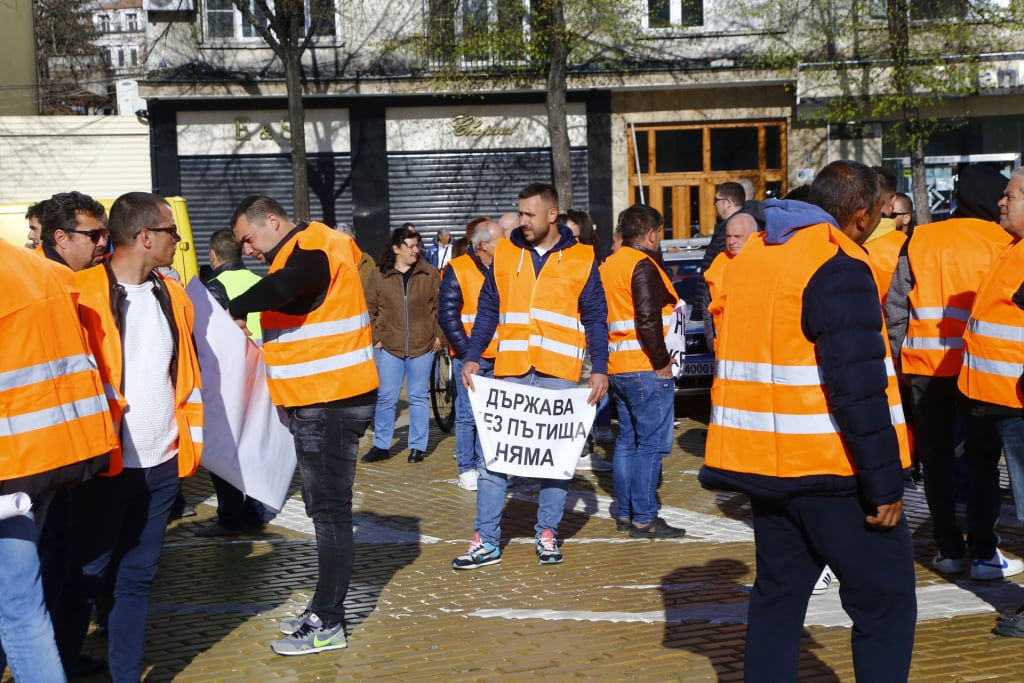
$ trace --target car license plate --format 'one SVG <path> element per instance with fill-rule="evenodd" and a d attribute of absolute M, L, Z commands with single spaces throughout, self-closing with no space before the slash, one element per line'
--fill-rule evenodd
<path fill-rule="evenodd" d="M 700 362 L 684 362 L 682 376 L 709 376 L 714 374 L 715 361 L 702 361 Z"/>

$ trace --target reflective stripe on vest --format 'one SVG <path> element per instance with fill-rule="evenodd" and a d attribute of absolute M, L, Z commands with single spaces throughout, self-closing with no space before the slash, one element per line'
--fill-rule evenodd
<path fill-rule="evenodd" d="M 1024 249 L 1018 241 L 994 264 L 991 272 L 979 288 L 971 318 L 968 322 L 964 336 L 964 362 L 958 381 L 959 390 L 971 399 L 1018 409 L 1024 408 L 1024 395 L 1021 388 L 1021 378 L 1024 373 L 1024 313 L 1012 299 L 1019 287 L 1024 269 Z"/>
<path fill-rule="evenodd" d="M 847 237 L 830 226 L 823 224 L 800 229 L 783 245 L 765 245 L 763 233 L 752 235 L 741 252 L 729 262 L 730 278 L 721 284 L 724 303 L 720 314 L 719 345 L 712 395 L 712 416 L 704 460 L 710 467 L 777 478 L 826 475 L 851 476 L 856 473 L 830 406 L 814 346 L 801 332 L 803 293 L 813 274 L 840 250 L 870 267 L 862 251 Z M 887 352 L 883 365 L 889 414 L 898 441 L 901 464 L 909 467 L 906 426 L 893 363 Z M 771 314 L 766 316 L 764 294 L 772 291 Z M 879 330 L 879 342 L 885 349 L 883 328 Z"/>
<path fill-rule="evenodd" d="M 907 246 L 907 259 L 915 281 L 907 300 L 909 316 L 905 340 L 900 354 L 903 373 L 930 376 L 955 376 L 959 373 L 963 359 L 962 337 L 978 288 L 994 261 L 1010 241 L 1010 236 L 994 222 L 972 218 L 955 218 L 917 227 Z"/>
<path fill-rule="evenodd" d="M 266 310 L 261 316 L 264 338 L 264 358 L 271 397 L 276 405 L 287 407 L 311 405 L 362 395 L 377 388 L 378 380 L 373 355 L 370 322 L 364 296 L 353 296 L 354 291 L 362 292 L 362 286 L 353 256 L 351 239 L 315 221 L 296 234 L 278 250 L 270 269 L 268 278 L 284 267 L 296 247 L 309 251 L 322 251 L 328 259 L 331 279 L 322 305 L 304 315 L 292 315 Z"/>

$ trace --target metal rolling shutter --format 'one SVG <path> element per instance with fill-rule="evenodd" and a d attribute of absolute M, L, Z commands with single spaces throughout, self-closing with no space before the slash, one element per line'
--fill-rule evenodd
<path fill-rule="evenodd" d="M 437 230 L 445 226 L 459 235 L 470 220 L 481 215 L 489 215 L 496 219 L 503 213 L 517 210 L 519 191 L 531 182 L 551 182 L 551 156 L 548 150 L 456 153 L 394 153 L 388 155 L 390 218 L 393 229 L 408 221 L 415 224 L 427 243 L 431 243 Z M 574 206 L 588 206 L 587 149 L 573 149 L 571 153 L 573 180 Z"/>
<path fill-rule="evenodd" d="M 208 263 L 208 241 L 211 234 L 218 229 L 229 229 L 230 217 L 238 203 L 247 195 L 256 193 L 268 195 L 279 201 L 288 212 L 292 211 L 292 187 L 290 161 L 286 155 L 270 156 L 209 156 L 180 158 L 180 171 L 182 194 L 187 201 L 200 266 Z M 350 180 L 351 163 L 349 155 L 310 155 L 309 160 L 312 216 L 333 226 L 340 222 L 352 223 L 352 200 Z M 247 258 L 247 266 L 260 273 L 266 272 L 265 266 Z"/>

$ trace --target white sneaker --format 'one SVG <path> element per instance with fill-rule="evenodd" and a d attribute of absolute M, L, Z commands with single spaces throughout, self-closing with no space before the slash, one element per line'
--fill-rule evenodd
<path fill-rule="evenodd" d="M 460 474 L 459 477 L 458 484 L 459 488 L 470 491 L 477 491 L 477 482 L 479 474 L 477 470 L 470 470 Z"/>
<path fill-rule="evenodd" d="M 820 595 L 826 593 L 833 583 L 837 583 L 838 579 L 837 578 L 828 565 L 826 565 L 821 574 L 812 591 L 812 595 Z"/>
<path fill-rule="evenodd" d="M 971 561 L 971 578 L 978 580 L 994 580 L 1013 576 L 1024 572 L 1024 564 L 1021 560 L 1005 558 L 997 548 L 995 555 L 990 560 L 981 560 L 975 559 Z"/>
<path fill-rule="evenodd" d="M 968 567 L 968 559 L 966 555 L 959 558 L 947 558 L 938 553 L 932 560 L 933 568 L 940 573 L 951 574 L 957 574 L 965 572 Z"/>

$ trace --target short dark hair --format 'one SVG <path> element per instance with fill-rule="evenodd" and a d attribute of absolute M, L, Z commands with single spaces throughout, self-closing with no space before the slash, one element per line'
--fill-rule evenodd
<path fill-rule="evenodd" d="M 241 244 L 235 237 L 232 231 L 224 229 L 220 229 L 211 234 L 209 242 L 209 248 L 217 257 L 221 262 L 228 262 L 241 259 L 242 255 L 242 248 Z"/>
<path fill-rule="evenodd" d="M 538 183 L 529 184 L 521 190 L 518 196 L 519 199 L 527 199 L 532 197 L 539 196 L 545 202 L 557 207 L 559 200 L 557 191 L 555 187 L 548 183 Z"/>
<path fill-rule="evenodd" d="M 742 185 L 737 182 L 730 181 L 721 184 L 716 188 L 716 192 L 733 203 L 736 207 L 742 207 L 746 200 L 746 194 Z"/>
<path fill-rule="evenodd" d="M 239 203 L 231 217 L 230 224 L 233 229 L 240 217 L 244 214 L 249 222 L 255 223 L 263 221 L 270 214 L 274 214 L 286 221 L 291 221 L 282 205 L 267 195 L 253 194 L 247 196 Z"/>
<path fill-rule="evenodd" d="M 663 216 L 655 209 L 647 205 L 635 204 L 619 213 L 616 231 L 624 242 L 634 242 L 642 238 L 652 230 L 658 230 L 663 224 Z"/>
<path fill-rule="evenodd" d="M 839 160 L 829 164 L 818 173 L 811 185 L 808 195 L 807 202 L 818 206 L 834 217 L 842 230 L 851 221 L 856 212 L 863 209 L 871 212 L 881 195 L 877 172 L 862 163 L 846 160 Z"/>
<path fill-rule="evenodd" d="M 170 206 L 163 197 L 152 193 L 144 192 L 131 192 L 122 195 L 116 199 L 111 208 L 108 226 L 111 242 L 115 245 L 129 245 L 141 230 L 154 227 L 163 219 L 161 208 Z"/>
<path fill-rule="evenodd" d="M 41 228 L 41 240 L 53 246 L 55 242 L 54 233 L 58 230 L 66 231 L 74 230 L 77 225 L 77 213 L 82 212 L 90 215 L 98 220 L 102 220 L 106 214 L 105 207 L 90 196 L 76 191 L 54 194 L 50 199 L 39 203 L 43 205 L 40 217 Z"/>
<path fill-rule="evenodd" d="M 29 206 L 24 217 L 27 219 L 37 218 L 41 225 L 42 221 L 42 217 L 45 206 L 48 201 L 44 199 L 36 203 Z"/>
<path fill-rule="evenodd" d="M 897 192 L 897 177 L 895 172 L 888 168 L 881 166 L 873 166 L 872 168 L 879 176 L 879 182 L 882 191 L 887 194 L 892 195 Z"/>

